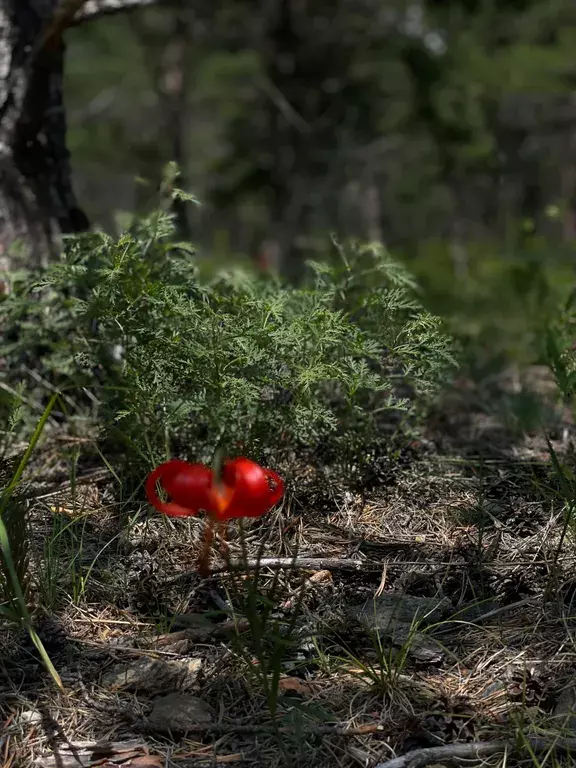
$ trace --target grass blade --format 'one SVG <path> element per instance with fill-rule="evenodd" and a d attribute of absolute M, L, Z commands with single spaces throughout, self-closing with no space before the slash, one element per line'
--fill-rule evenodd
<path fill-rule="evenodd" d="M 13 593 L 19 615 L 10 618 L 17 618 L 26 628 L 33 643 L 39 652 L 42 662 L 58 687 L 63 691 L 63 685 L 61 679 L 39 637 L 33 626 L 32 619 L 16 569 L 13 558 L 8 532 L 2 516 L 5 511 L 9 501 L 20 481 L 59 395 L 55 394 L 50 400 L 43 413 L 35 429 L 29 444 L 20 461 L 12 479 L 5 490 L 0 499 L 0 548 L 5 565 L 11 580 Z"/>

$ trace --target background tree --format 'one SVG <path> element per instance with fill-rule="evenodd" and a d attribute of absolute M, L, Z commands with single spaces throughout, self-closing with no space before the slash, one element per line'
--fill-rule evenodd
<path fill-rule="evenodd" d="M 152 0 L 64 0 L 60 4 L 54 0 L 8 0 L 0 10 L 0 254 L 6 262 L 8 249 L 17 242 L 23 245 L 36 261 L 47 258 L 56 251 L 59 232 L 79 232 L 87 228 L 88 220 L 76 201 L 72 185 L 68 150 L 66 143 L 66 118 L 63 101 L 64 48 L 63 33 L 69 25 L 94 19 L 101 15 L 149 4 Z"/>
<path fill-rule="evenodd" d="M 317 249 L 329 231 L 382 240 L 392 249 L 411 258 L 443 248 L 456 271 L 466 271 L 471 246 L 488 242 L 530 248 L 540 236 L 555 244 L 570 242 L 574 229 L 574 77 L 575 11 L 570 0 L 461 0 L 448 4 L 433 0 L 375 0 L 223 2 L 172 0 L 131 13 L 106 15 L 103 10 L 126 8 L 127 0 L 104 3 L 86 3 L 77 19 L 93 20 L 69 29 L 65 87 L 77 204 L 72 193 L 63 112 L 34 97 L 36 121 L 13 122 L 22 100 L 3 98 L 4 171 L 3 246 L 24 232 L 36 250 L 47 254 L 57 232 L 80 229 L 87 224 L 79 209 L 84 208 L 94 225 L 114 229 L 118 213 L 147 209 L 153 203 L 164 163 L 176 159 L 183 171 L 182 182 L 204 202 L 203 207 L 179 210 L 180 229 L 212 260 L 245 255 L 278 267 L 291 276 L 299 273 L 303 256 Z M 42 70 L 48 51 L 34 59 L 36 68 L 57 83 L 63 50 L 57 47 Z M 36 94 L 40 88 L 30 73 L 23 92 Z M 29 134 L 40 138 L 24 153 L 13 149 L 24 146 Z M 58 168 L 62 170 L 59 183 L 45 181 Z M 13 6 L 22 9 L 35 4 L 28 0 Z"/>

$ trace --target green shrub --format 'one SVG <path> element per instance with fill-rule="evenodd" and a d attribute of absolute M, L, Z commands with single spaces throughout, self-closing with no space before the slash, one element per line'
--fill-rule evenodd
<path fill-rule="evenodd" d="M 449 243 L 429 242 L 421 245 L 419 256 L 409 263 L 424 289 L 426 297 L 425 304 L 431 311 L 440 313 L 446 320 L 447 326 L 462 343 L 464 358 L 473 375 L 478 378 L 489 376 L 510 365 L 524 366 L 547 361 L 542 342 L 549 317 L 566 301 L 575 279 L 573 254 L 538 243 L 522 250 L 509 250 L 504 243 L 467 243 L 467 274 L 456 274 Z"/>
<path fill-rule="evenodd" d="M 366 436 L 384 414 L 400 412 L 409 416 L 428 400 L 453 362 L 451 341 L 441 330 L 440 321 L 420 307 L 410 277 L 379 246 L 335 245 L 335 264 L 311 264 L 308 282 L 298 289 L 245 269 L 220 270 L 211 280 L 200 280 L 191 247 L 173 241 L 172 217 L 159 213 L 135 225 L 116 241 L 101 233 L 70 239 L 60 260 L 44 270 L 13 275 L 13 292 L 0 303 L 0 322 L 6 330 L 0 353 L 4 357 L 6 381 L 27 381 L 29 389 L 58 388 L 74 399 L 75 414 L 87 414 L 105 429 L 109 438 L 122 441 L 122 450 L 148 464 L 179 452 L 207 460 L 218 446 L 232 453 L 242 441 L 242 450 L 257 455 L 272 449 L 312 446 L 337 434 L 353 443 L 354 434 Z"/>

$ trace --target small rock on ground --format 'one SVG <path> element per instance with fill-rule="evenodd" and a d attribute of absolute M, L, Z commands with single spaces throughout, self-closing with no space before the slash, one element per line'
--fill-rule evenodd
<path fill-rule="evenodd" d="M 175 686 L 180 687 L 187 687 L 194 684 L 197 680 L 202 667 L 202 660 L 193 658 L 173 660 L 156 659 L 144 657 L 130 664 L 117 665 L 103 675 L 101 681 L 102 686 L 115 690 L 161 691 Z"/>
<path fill-rule="evenodd" d="M 191 695 L 179 693 L 172 693 L 156 700 L 152 710 L 147 719 L 147 724 L 150 729 L 158 733 L 165 734 L 186 733 L 193 725 L 213 722 L 215 713 L 212 707 L 199 698 Z"/>
<path fill-rule="evenodd" d="M 395 645 L 402 646 L 408 644 L 408 654 L 419 661 L 431 663 L 439 661 L 443 655 L 441 647 L 429 636 L 415 630 L 415 626 L 424 626 L 439 621 L 451 611 L 451 604 L 450 600 L 402 595 L 384 595 L 359 606 L 353 606 L 350 610 L 351 615 L 363 625 L 368 632 L 376 631 L 386 637 L 390 638 Z"/>
<path fill-rule="evenodd" d="M 363 624 L 371 629 L 377 629 L 385 632 L 393 630 L 396 625 L 412 625 L 415 621 L 420 625 L 431 624 L 441 620 L 451 610 L 451 602 L 445 598 L 440 599 L 402 595 L 385 595 L 352 608 L 353 615 Z"/>

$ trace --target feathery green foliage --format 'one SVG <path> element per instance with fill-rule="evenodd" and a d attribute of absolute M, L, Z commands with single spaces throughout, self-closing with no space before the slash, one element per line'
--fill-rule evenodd
<path fill-rule="evenodd" d="M 50 385 L 73 396 L 79 414 L 90 406 L 92 416 L 148 463 L 183 449 L 208 457 L 219 446 L 230 451 L 240 442 L 255 455 L 272 447 L 312 445 L 334 433 L 352 434 L 374 412 L 413 412 L 420 396 L 428 398 L 453 362 L 451 341 L 442 331 L 439 320 L 420 307 L 411 279 L 380 246 L 336 245 L 336 264 L 311 264 L 308 282 L 297 289 L 272 278 L 239 269 L 220 270 L 213 278 L 201 282 L 190 246 L 173 241 L 173 218 L 156 212 L 116 240 L 99 233 L 71 239 L 59 262 L 42 271 L 14 275 L 14 292 L 0 304 L 0 321 L 8 329 L 0 353 L 7 361 L 8 380 L 26 379 L 29 368 L 35 368 Z"/>

